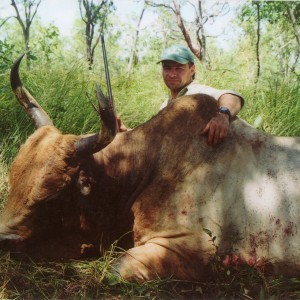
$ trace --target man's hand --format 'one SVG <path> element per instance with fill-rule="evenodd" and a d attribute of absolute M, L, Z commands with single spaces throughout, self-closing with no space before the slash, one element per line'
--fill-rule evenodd
<path fill-rule="evenodd" d="M 229 127 L 229 116 L 223 113 L 217 112 L 216 116 L 211 119 L 201 133 L 203 135 L 208 133 L 208 138 L 207 143 L 210 145 L 216 145 L 224 140 L 228 133 Z M 221 96 L 218 100 L 219 104 L 219 107 L 225 107 L 229 109 L 232 117 L 236 116 L 241 109 L 243 104 L 244 100 L 238 96 L 232 94 L 226 93 Z"/>
<path fill-rule="evenodd" d="M 119 132 L 125 132 L 129 130 L 131 130 L 131 129 L 126 127 L 122 121 L 119 115 L 117 117 L 117 123 L 119 128 Z"/>
<path fill-rule="evenodd" d="M 229 116 L 225 114 L 221 113 L 217 113 L 217 115 L 210 120 L 202 131 L 201 134 L 203 135 L 208 134 L 208 139 L 207 141 L 208 145 L 216 145 L 222 141 L 227 136 L 229 128 Z"/>

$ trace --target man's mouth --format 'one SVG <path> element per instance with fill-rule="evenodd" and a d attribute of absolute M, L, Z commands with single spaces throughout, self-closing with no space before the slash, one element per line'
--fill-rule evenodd
<path fill-rule="evenodd" d="M 172 83 L 172 84 L 180 82 L 176 79 L 170 79 L 169 78 L 168 83 Z"/>

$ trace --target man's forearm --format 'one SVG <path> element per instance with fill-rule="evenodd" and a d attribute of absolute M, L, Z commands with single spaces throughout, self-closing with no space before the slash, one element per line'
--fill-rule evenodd
<path fill-rule="evenodd" d="M 235 95 L 231 94 L 223 94 L 218 100 L 219 104 L 219 107 L 223 107 L 222 106 L 226 107 L 230 110 L 232 117 L 236 116 L 240 111 L 242 107 L 242 102 L 241 98 Z"/>

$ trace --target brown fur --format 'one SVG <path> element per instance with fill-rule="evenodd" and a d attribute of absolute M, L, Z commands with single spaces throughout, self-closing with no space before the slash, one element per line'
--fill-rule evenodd
<path fill-rule="evenodd" d="M 264 169 L 255 160 L 268 161 L 271 152 L 275 157 L 276 151 L 292 157 L 297 151 L 277 145 L 272 138 L 256 131 L 239 120 L 234 121 L 228 139 L 217 147 L 206 146 L 206 136 L 201 136 L 201 132 L 207 122 L 216 112 L 217 102 L 206 95 L 187 96 L 177 100 L 146 123 L 128 132 L 118 134 L 108 146 L 93 155 L 84 157 L 76 155 L 74 144 L 80 137 L 62 134 L 52 126 L 45 126 L 36 131 L 21 149 L 12 166 L 10 178 L 11 192 L 0 223 L 0 239 L 11 234 L 19 235 L 18 245 L 26 252 L 35 256 L 54 259 L 84 257 L 90 255 L 97 255 L 117 239 L 121 238 L 120 245 L 126 249 L 132 248 L 117 262 L 117 270 L 124 278 L 143 281 L 160 276 L 173 276 L 180 279 L 198 279 L 205 274 L 205 268 L 217 248 L 215 241 L 204 232 L 205 227 L 211 230 L 217 235 L 218 248 L 221 252 L 237 243 L 242 249 L 243 261 L 257 260 L 261 245 L 251 242 L 256 234 L 247 231 L 249 226 L 239 227 L 240 212 L 246 213 L 250 224 L 257 224 L 256 215 L 250 210 L 245 210 L 244 185 L 254 180 Z M 253 153 L 253 141 L 260 140 L 260 144 Z M 239 238 L 233 239 L 232 232 Z M 282 244 L 286 241 L 280 237 Z"/>
<path fill-rule="evenodd" d="M 174 138 L 181 141 L 173 151 L 179 151 L 195 132 L 187 132 L 186 136 L 182 136 L 182 130 L 192 122 L 198 127 L 196 135 L 200 135 L 201 126 L 205 124 L 206 120 L 193 120 L 190 115 L 195 108 L 202 112 L 210 112 L 206 105 L 215 105 L 214 101 L 195 101 L 191 100 L 190 106 L 185 103 L 177 102 L 173 109 L 168 112 L 163 111 L 156 117 L 137 129 L 118 136 L 114 142 L 102 151 L 92 157 L 83 159 L 76 156 L 74 144 L 80 137 L 71 135 L 62 135 L 54 126 L 43 126 L 32 135 L 21 148 L 11 167 L 10 176 L 10 195 L 1 218 L 1 223 L 6 229 L 6 233 L 19 235 L 30 247 L 26 250 L 33 254 L 34 241 L 45 235 L 57 238 L 64 232 L 78 231 L 87 237 L 82 239 L 86 244 L 93 243 L 98 248 L 102 242 L 105 248 L 112 242 L 131 229 L 130 208 L 135 199 L 152 178 L 156 176 L 153 172 L 159 172 L 156 168 L 155 161 L 164 160 L 166 170 L 169 154 L 167 149 L 159 149 L 161 141 L 165 138 L 167 132 L 174 126 Z M 39 246 L 38 256 L 60 257 L 64 251 L 49 254 L 51 248 L 48 242 L 46 247 Z M 123 225 L 113 224 L 116 214 L 121 215 Z M 166 191 L 166 185 L 160 184 L 157 186 Z M 114 177 L 119 176 L 118 182 L 111 177 L 112 172 Z M 120 198 L 125 198 L 123 203 L 119 204 Z M 108 174 L 103 176 L 103 167 Z M 205 118 L 211 118 L 211 112 Z M 144 143 L 147 139 L 151 144 Z M 99 185 L 99 179 L 104 182 Z M 151 172 L 146 176 L 145 171 Z M 75 250 L 77 258 L 79 252 Z M 69 257 L 66 253 L 62 257 Z M 127 214 L 124 214 L 124 205 Z M 74 251 L 65 251 L 70 254 Z M 109 157 L 114 157 L 111 162 Z M 174 172 L 173 169 L 166 172 Z M 115 223 L 120 222 L 117 218 Z"/>

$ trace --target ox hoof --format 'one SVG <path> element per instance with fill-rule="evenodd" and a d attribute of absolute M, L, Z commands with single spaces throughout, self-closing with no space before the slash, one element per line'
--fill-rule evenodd
<path fill-rule="evenodd" d="M 127 281 L 132 282 L 143 283 L 143 282 L 159 278 L 157 274 L 156 273 L 151 271 L 147 266 L 140 261 L 127 254 L 124 254 L 124 255 L 117 259 L 113 266 L 113 272 L 114 274 L 119 276 L 123 279 Z"/>

